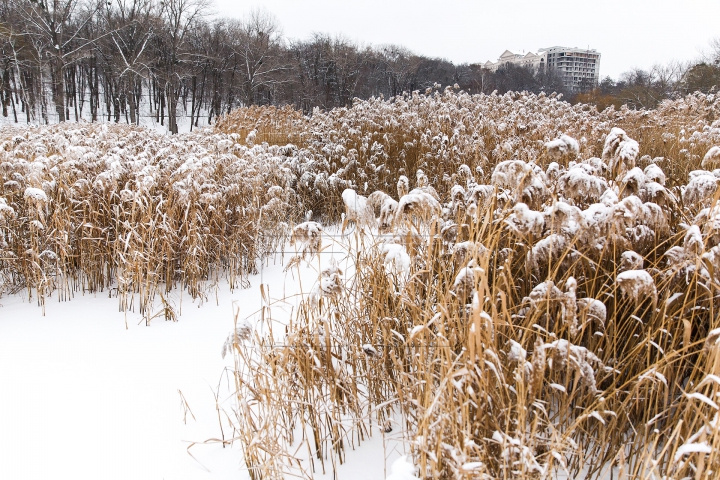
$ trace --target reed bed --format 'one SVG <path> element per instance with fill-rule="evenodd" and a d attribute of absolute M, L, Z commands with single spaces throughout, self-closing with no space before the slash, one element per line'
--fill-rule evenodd
<path fill-rule="evenodd" d="M 369 436 L 400 430 L 420 478 L 530 478 L 627 476 L 631 478 L 713 478 L 720 467 L 718 451 L 720 235 L 720 97 L 698 94 L 663 103 L 654 111 L 608 110 L 569 104 L 550 94 L 471 95 L 447 89 L 355 102 L 353 106 L 303 117 L 290 109 L 254 108 L 231 112 L 213 129 L 172 137 L 133 127 L 80 124 L 0 129 L 0 295 L 22 293 L 42 304 L 53 294 L 65 301 L 80 293 L 104 291 L 117 296 L 120 309 L 140 309 L 147 321 L 159 316 L 175 321 L 178 311 L 167 295 L 176 287 L 199 299 L 223 278 L 234 288 L 246 287 L 260 261 L 294 243 L 298 254 L 288 259 L 289 271 L 317 261 L 319 278 L 282 331 L 258 331 L 241 321 L 222 349 L 235 355 L 237 394 L 235 437 L 242 442 L 245 463 L 254 479 L 332 470 Z M 338 246 L 348 254 L 338 263 L 320 262 L 328 224 L 343 225 Z"/>
<path fill-rule="evenodd" d="M 78 293 L 106 291 L 118 297 L 120 310 L 137 309 L 148 319 L 157 314 L 175 320 L 176 307 L 166 301 L 167 294 L 177 286 L 187 291 L 193 298 L 204 298 L 208 286 L 223 278 L 234 288 L 247 286 L 247 275 L 257 272 L 256 261 L 281 246 L 287 233 L 287 221 L 295 212 L 290 185 L 291 163 L 280 147 L 252 148 L 236 143 L 237 136 L 205 132 L 170 138 L 142 128 L 84 124 L 64 124 L 46 127 L 16 128 L 4 127 L 0 132 L 0 294 L 23 291 L 42 305 L 53 292 L 63 301 Z M 153 306 L 159 298 L 160 310 Z"/>
<path fill-rule="evenodd" d="M 409 164 L 373 180 L 388 187 L 380 192 L 349 178 L 325 211 L 331 220 L 341 215 L 344 227 L 357 226 L 342 241 L 350 268 L 331 264 L 321 269 L 317 282 L 283 332 L 256 333 L 247 328 L 229 338 L 237 359 L 237 431 L 252 478 L 275 478 L 291 474 L 311 478 L 314 471 L 331 470 L 368 437 L 399 428 L 412 452 L 417 478 L 713 478 L 720 467 L 718 447 L 720 260 L 720 166 L 718 101 L 699 94 L 649 112 L 595 112 L 541 97 L 531 100 L 558 106 L 547 122 L 574 112 L 591 116 L 579 141 L 569 133 L 579 122 L 524 137 L 514 129 L 469 164 L 426 159 L 408 180 Z M 471 101 L 470 97 L 447 91 L 443 94 L 357 103 L 356 122 L 347 121 L 355 112 L 328 112 L 346 119 L 343 130 L 332 131 L 338 145 L 351 141 L 342 132 L 369 131 L 365 123 L 375 107 L 393 133 L 410 132 L 408 116 L 392 115 L 409 103 Z M 474 97 L 474 102 L 523 105 L 532 101 L 519 95 Z M 662 147 L 639 144 L 629 132 L 639 132 L 649 141 L 665 139 Z M 505 142 L 528 146 L 521 149 L 494 153 Z M 302 260 L 320 263 L 302 242 Z M 593 121 L 597 117 L 615 117 L 617 124 Z M 417 117 L 433 122 L 433 114 L 426 112 Z M 333 158 L 335 147 L 327 147 L 326 158 Z M 674 132 L 663 136 L 663 126 Z"/>
<path fill-rule="evenodd" d="M 356 100 L 352 107 L 334 109 L 326 112 L 316 111 L 303 122 L 285 109 L 278 116 L 279 129 L 269 128 L 264 113 L 274 112 L 270 107 L 235 110 L 218 122 L 224 133 L 240 133 L 256 128 L 282 139 L 290 138 L 302 157 L 312 159 L 308 169 L 299 173 L 296 189 L 302 207 L 327 222 L 337 222 L 344 209 L 337 200 L 345 188 L 352 188 L 365 195 L 377 190 L 392 192 L 400 175 L 411 176 L 420 168 L 440 195 L 447 196 L 458 180 L 453 178 L 461 164 L 467 165 L 480 182 L 488 182 L 495 164 L 510 159 L 532 161 L 544 168 L 555 159 L 547 154 L 544 144 L 565 134 L 577 139 L 581 153 L 585 158 L 601 156 L 605 137 L 613 127 L 622 128 L 641 145 L 638 159 L 645 157 L 667 159 L 663 167 L 670 182 L 683 182 L 691 170 L 698 169 L 704 155 L 716 142 L 720 116 L 720 96 L 697 94 L 661 103 L 658 109 L 649 111 L 610 108 L 599 113 L 594 106 L 583 104 L 572 105 L 562 100 L 561 96 L 512 92 L 502 95 L 472 95 L 449 88 L 423 93 L 416 92 L 391 99 L 375 98 L 365 101 Z"/>
<path fill-rule="evenodd" d="M 245 108 L 240 108 L 218 118 L 214 128 L 216 132 L 228 134 L 232 133 L 238 135 L 242 141 L 248 144 L 258 144 L 267 143 L 273 145 L 283 145 L 292 144 L 304 147 L 304 140 L 308 131 L 308 118 L 303 116 L 301 112 L 289 106 L 280 107 L 270 106 L 252 106 Z"/>

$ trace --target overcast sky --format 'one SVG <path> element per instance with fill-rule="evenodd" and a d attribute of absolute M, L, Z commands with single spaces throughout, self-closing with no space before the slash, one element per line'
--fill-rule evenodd
<path fill-rule="evenodd" d="M 286 39 L 307 39 L 314 31 L 342 36 L 362 44 L 398 44 L 425 56 L 445 58 L 455 63 L 495 61 L 505 48 L 518 53 L 537 50 L 542 47 L 561 46 L 597 49 L 601 54 L 600 75 L 616 78 L 623 72 L 635 67 L 650 68 L 653 64 L 697 59 L 712 39 L 720 37 L 720 0 L 574 0 L 481 0 L 361 0 L 215 0 L 215 10 L 221 16 L 242 18 L 253 8 L 262 8 L 275 15 L 281 24 Z"/>

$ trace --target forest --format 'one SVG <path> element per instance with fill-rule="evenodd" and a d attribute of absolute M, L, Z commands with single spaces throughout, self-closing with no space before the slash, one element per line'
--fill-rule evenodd
<path fill-rule="evenodd" d="M 291 106 L 309 115 L 316 107 L 322 110 L 351 106 L 354 98 L 389 97 L 440 86 L 455 86 L 471 94 L 516 91 L 560 93 L 569 101 L 595 104 L 601 110 L 607 107 L 654 108 L 664 99 L 677 97 L 696 91 L 710 93 L 720 82 L 720 41 L 710 44 L 710 53 L 697 61 L 656 66 L 647 71 L 638 69 L 625 73 L 617 81 L 607 77 L 597 86 L 577 95 L 567 91 L 555 70 L 535 70 L 510 64 L 494 73 L 477 64 L 455 64 L 444 59 L 423 56 L 398 45 L 361 45 L 345 38 L 316 33 L 303 40 L 284 38 L 280 24 L 270 12 L 256 9 L 242 19 L 223 18 L 212 14 L 212 0 L 0 0 L 0 101 L 5 122 L 45 124 L 79 119 L 137 124 L 146 116 L 177 134 L 179 118 L 191 128 L 214 123 L 219 116 L 236 108 L 255 105 Z"/>

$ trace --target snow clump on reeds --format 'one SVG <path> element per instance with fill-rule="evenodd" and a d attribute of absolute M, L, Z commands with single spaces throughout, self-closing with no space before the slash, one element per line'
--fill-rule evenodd
<path fill-rule="evenodd" d="M 622 128 L 614 127 L 606 137 L 601 159 L 606 162 L 612 174 L 613 179 L 620 177 L 626 172 L 634 168 L 637 156 L 639 152 L 639 146 L 638 142 L 630 138 Z"/>
<path fill-rule="evenodd" d="M 359 229 L 374 226 L 375 219 L 372 206 L 366 197 L 359 195 L 354 189 L 345 189 L 342 193 L 342 199 L 345 205 L 345 217 L 342 226 L 342 232 L 346 229 L 347 225 L 351 222 Z"/>
<path fill-rule="evenodd" d="M 645 270 L 628 270 L 617 274 L 616 281 L 618 286 L 622 294 L 628 298 L 633 302 L 641 303 L 648 299 L 651 299 L 653 308 L 657 307 L 658 296 L 655 282 L 651 275 Z"/>
<path fill-rule="evenodd" d="M 720 168 L 720 146 L 714 146 L 709 149 L 703 158 L 701 165 L 702 169 L 711 170 Z"/>
<path fill-rule="evenodd" d="M 553 159 L 557 160 L 567 155 L 576 156 L 579 154 L 579 143 L 573 138 L 564 134 L 558 138 L 544 144 L 548 154 Z"/>

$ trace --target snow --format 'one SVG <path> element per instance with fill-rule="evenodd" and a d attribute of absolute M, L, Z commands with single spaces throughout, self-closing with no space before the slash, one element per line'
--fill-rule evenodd
<path fill-rule="evenodd" d="M 687 252 L 700 253 L 704 250 L 703 241 L 702 235 L 700 229 L 697 225 L 691 225 L 688 229 L 684 238 L 683 245 Z"/>
<path fill-rule="evenodd" d="M 404 246 L 402 245 L 391 243 L 381 245 L 381 251 L 386 254 L 385 256 L 384 263 L 389 274 L 390 273 L 406 276 L 410 274 L 410 266 L 411 260 Z"/>
<path fill-rule="evenodd" d="M 599 323 L 600 328 L 604 328 L 605 322 L 607 318 L 607 309 L 604 303 L 596 299 L 588 297 L 577 299 L 577 306 L 580 316 L 586 319 L 585 322 L 592 322 Z"/>
<path fill-rule="evenodd" d="M 214 439 L 233 439 L 233 430 L 226 418 L 234 419 L 234 391 L 232 343 L 234 334 L 241 337 L 266 330 L 258 314 L 264 304 L 271 305 L 273 321 L 283 322 L 300 303 L 300 292 L 312 292 L 319 278 L 337 280 L 338 261 L 334 256 L 340 249 L 335 248 L 285 272 L 281 257 L 263 264 L 259 274 L 250 277 L 252 288 L 232 291 L 223 281 L 208 290 L 206 301 L 201 304 L 174 290 L 167 299 L 180 313 L 177 323 L 156 319 L 146 326 L 139 313 L 118 313 L 118 299 L 105 293 L 81 295 L 63 303 L 46 299 L 45 312 L 22 293 L 0 298 L 0 452 L 0 478 L 17 479 L 53 478 L 154 479 L 249 479 L 238 442 L 223 445 Z M 349 480 L 386 477 L 389 464 L 398 467 L 389 478 L 414 479 L 405 466 L 392 462 L 407 452 L 400 427 L 390 433 L 376 432 L 359 449 L 347 452 L 348 463 L 338 465 L 336 478 L 329 464 L 325 473 L 316 472 L 313 478 Z M 336 245 L 333 229 L 323 236 L 323 243 Z M 284 264 L 296 251 L 291 246 Z M 341 257 L 340 266 L 348 272 Z"/>
<path fill-rule="evenodd" d="M 551 158 L 557 159 L 569 153 L 576 155 L 579 153 L 579 143 L 573 138 L 567 135 L 561 135 L 561 137 L 548 142 L 544 145 Z"/>
<path fill-rule="evenodd" d="M 629 270 L 638 270 L 643 269 L 644 262 L 644 258 L 636 252 L 632 251 L 624 251 L 621 256 L 620 269 L 624 271 Z"/>
<path fill-rule="evenodd" d="M 6 220 L 11 218 L 15 216 L 15 212 L 13 208 L 8 205 L 6 199 L 0 196 L 0 220 Z"/>
<path fill-rule="evenodd" d="M 702 168 L 708 169 L 717 168 L 720 164 L 720 146 L 712 146 L 705 155 L 703 159 L 701 164 Z"/>
<path fill-rule="evenodd" d="M 507 356 L 510 361 L 518 362 L 526 360 L 527 356 L 527 351 L 517 342 L 513 340 L 510 340 L 510 349 L 508 352 Z"/>
<path fill-rule="evenodd" d="M 418 188 L 416 188 L 400 198 L 395 218 L 399 220 L 402 215 L 406 213 L 429 217 L 441 213 L 441 208 L 440 203 L 429 193 Z"/>
<path fill-rule="evenodd" d="M 715 410 L 720 410 L 720 406 L 706 396 L 698 392 L 694 392 L 686 395 L 687 398 L 698 400 L 706 404 Z"/>
<path fill-rule="evenodd" d="M 27 187 L 24 193 L 24 197 L 27 199 L 31 199 L 36 200 L 42 202 L 47 202 L 48 198 L 44 191 L 42 189 L 31 187 Z"/>
<path fill-rule="evenodd" d="M 683 456 L 687 454 L 696 453 L 704 453 L 708 454 L 712 453 L 712 447 L 705 442 L 700 443 L 695 443 L 685 444 L 679 447 L 676 451 L 675 455 L 674 460 L 677 461 Z"/>
<path fill-rule="evenodd" d="M 653 302 L 653 309 L 657 303 L 657 292 L 654 280 L 646 270 L 638 269 L 636 270 L 629 270 L 619 273 L 616 278 L 617 283 L 621 292 L 632 300 L 638 302 L 642 302 L 647 298 L 651 298 Z"/>
<path fill-rule="evenodd" d="M 493 185 L 504 188 L 516 188 L 522 181 L 524 177 L 531 174 L 532 170 L 530 165 L 520 160 L 507 160 L 497 164 L 493 172 L 491 179 Z"/>
<path fill-rule="evenodd" d="M 342 198 L 346 208 L 346 221 L 353 221 L 360 227 L 372 225 L 374 218 L 372 208 L 367 198 L 361 195 L 358 195 L 356 191 L 348 188 L 342 192 Z"/>
<path fill-rule="evenodd" d="M 151 111 L 148 104 L 144 103 L 139 110 L 139 125 L 143 126 L 162 134 L 169 134 L 169 121 L 166 117 L 162 125 L 155 117 L 155 112 Z M 177 124 L 179 133 L 188 133 L 191 129 L 190 120 L 190 116 L 183 113 L 180 107 L 177 113 Z M 73 115 L 65 122 L 82 126 L 90 123 L 91 119 L 89 110 L 85 110 L 77 123 Z M 19 116 L 19 123 L 15 123 L 12 115 L 5 117 L 0 116 L 0 126 L 7 125 L 19 126 L 20 125 L 26 125 L 24 118 Z M 208 127 L 208 116 L 206 111 L 202 111 L 198 117 L 197 121 L 198 127 L 193 127 L 192 131 L 197 131 Z M 114 118 L 109 119 L 106 115 L 98 115 L 96 123 L 102 123 L 110 125 L 115 124 L 127 124 L 123 114 L 121 118 L 120 122 L 115 122 Z M 47 112 L 48 118 L 50 124 L 57 123 L 57 114 L 53 112 Z M 37 118 L 28 125 L 38 125 L 43 123 L 41 119 Z"/>
<path fill-rule="evenodd" d="M 551 155 L 552 159 L 560 156 L 566 152 L 567 146 L 563 140 L 559 139 L 555 139 L 551 141 L 544 144 L 545 147 Z"/>
<path fill-rule="evenodd" d="M 607 163 L 611 170 L 628 170 L 634 168 L 635 164 L 635 160 L 639 152 L 639 146 L 638 142 L 628 136 L 625 131 L 620 128 L 614 127 L 606 137 L 602 155 L 602 159 Z"/>
<path fill-rule="evenodd" d="M 517 203 L 513 208 L 512 213 L 505 221 L 509 228 L 520 235 L 541 235 L 545 224 L 545 220 L 543 214 L 529 209 L 527 205 L 523 203 Z"/>
<path fill-rule="evenodd" d="M 634 161 L 639 152 L 639 145 L 636 140 L 629 139 L 622 142 L 621 141 L 619 155 L 621 159 Z"/>
<path fill-rule="evenodd" d="M 347 209 L 351 212 L 358 218 L 360 218 L 365 215 L 367 207 L 367 200 L 364 196 L 359 195 L 352 189 L 345 189 L 342 193 L 342 197 L 344 202 Z"/>
<path fill-rule="evenodd" d="M 702 202 L 707 199 L 712 198 L 715 193 L 719 183 L 718 178 L 709 172 L 703 172 L 693 171 L 690 175 L 690 180 L 684 191 L 684 197 L 688 203 L 693 204 Z"/>
<path fill-rule="evenodd" d="M 644 173 L 647 180 L 650 181 L 656 182 L 661 185 L 664 186 L 666 182 L 666 176 L 660 167 L 656 164 L 652 163 L 645 168 Z"/>
<path fill-rule="evenodd" d="M 579 164 L 571 168 L 558 179 L 558 190 L 564 196 L 568 198 L 580 200 L 585 199 L 599 199 L 602 194 L 607 190 L 607 183 L 603 178 L 596 175 L 592 172 L 588 172 L 590 166 L 583 164 Z"/>
<path fill-rule="evenodd" d="M 570 237 L 574 236 L 584 230 L 586 227 L 582 211 L 578 208 L 561 201 L 557 201 L 545 210 L 546 223 L 551 231 L 555 232 L 559 231 Z"/>
<path fill-rule="evenodd" d="M 621 182 L 628 188 L 632 189 L 632 193 L 636 193 L 645 186 L 646 178 L 645 173 L 638 166 L 632 169 L 623 177 Z"/>
<path fill-rule="evenodd" d="M 418 480 L 418 477 L 414 476 L 415 469 L 414 465 L 409 461 L 405 455 L 395 461 L 392 465 L 391 470 L 391 475 L 387 476 L 385 480 Z"/>
<path fill-rule="evenodd" d="M 240 300 L 244 292 L 234 295 L 224 294 L 220 305 L 207 304 L 200 308 L 188 302 L 179 323 L 156 321 L 148 327 L 138 324 L 140 314 L 119 314 L 116 299 L 103 295 L 78 297 L 68 302 L 47 304 L 45 317 L 38 306 L 17 295 L 0 299 L 0 409 L 0 446 L 4 459 L 0 464 L 0 478 L 102 478 L 106 479 L 155 478 L 193 479 L 243 477 L 240 471 L 240 452 L 237 444 L 224 449 L 218 444 L 195 446 L 190 451 L 199 461 L 195 461 L 185 452 L 191 442 L 222 437 L 218 424 L 213 391 L 226 382 L 223 378 L 223 369 L 232 366 L 231 357 L 223 361 L 219 353 L 220 341 L 233 326 L 232 300 Z M 220 407 L 229 408 L 227 388 L 221 387 Z M 180 402 L 184 398 L 192 413 L 185 414 Z M 233 434 L 225 424 L 226 437 Z"/>
<path fill-rule="evenodd" d="M 552 259 L 558 260 L 565 250 L 566 246 L 566 241 L 565 237 L 559 234 L 554 233 L 537 242 L 527 254 L 527 264 L 536 270 L 540 264 L 546 264 Z"/>

